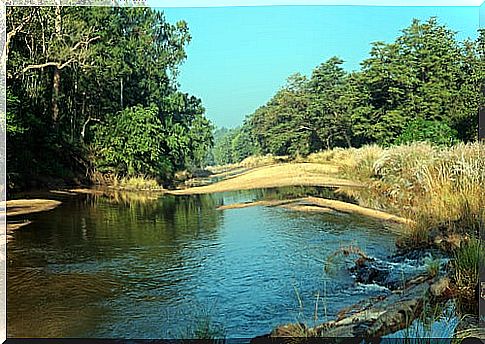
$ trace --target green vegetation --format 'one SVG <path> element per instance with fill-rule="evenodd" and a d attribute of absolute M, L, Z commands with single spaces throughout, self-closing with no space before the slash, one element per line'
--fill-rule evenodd
<path fill-rule="evenodd" d="M 465 243 L 458 249 L 456 250 L 453 263 L 453 275 L 452 275 L 457 287 L 458 301 L 458 308 L 464 313 L 478 314 L 478 304 L 475 297 L 476 289 L 478 288 L 479 278 L 479 272 L 480 266 L 484 266 L 485 262 L 485 258 L 483 252 L 483 243 L 477 239 L 473 238 Z"/>
<path fill-rule="evenodd" d="M 403 246 L 427 248 L 439 244 L 453 255 L 452 277 L 460 311 L 477 313 L 474 294 L 478 279 L 478 268 L 483 259 L 479 234 L 485 227 L 485 143 L 477 142 L 478 109 L 484 103 L 481 88 L 485 81 L 485 30 L 480 30 L 476 41 L 458 41 L 453 32 L 433 17 L 425 22 L 414 20 L 392 43 L 374 42 L 359 71 L 347 72 L 340 57 L 332 57 L 314 68 L 310 76 L 294 74 L 270 100 L 246 118 L 240 128 L 216 130 L 207 118 L 200 99 L 180 91 L 177 82 L 178 68 L 186 57 L 185 48 L 191 39 L 186 22 L 168 23 L 162 13 L 148 8 L 54 7 L 8 7 L 5 55 L 7 66 L 7 174 L 9 190 L 15 190 L 61 182 L 91 182 L 108 183 L 121 188 L 154 190 L 173 180 L 176 171 L 201 169 L 205 164 L 224 165 L 242 169 L 292 160 L 334 165 L 346 179 L 361 182 L 366 188 L 340 188 L 363 206 L 387 211 L 412 220 Z M 188 215 L 172 216 L 148 196 L 116 196 L 105 202 L 130 203 L 125 222 L 139 215 L 170 216 L 174 228 L 187 228 Z M 212 321 L 209 314 L 201 314 L 188 335 L 193 338 L 214 339 L 224 336 L 224 330 Z M 194 197 L 188 207 L 198 214 L 202 209 L 213 215 L 202 227 L 212 230 L 222 216 L 214 210 L 220 202 L 205 198 L 202 207 Z M 349 245 L 331 256 L 329 263 L 340 255 L 367 258 L 360 249 Z M 438 275 L 440 267 L 438 261 L 428 261 L 429 275 Z M 185 204 L 174 197 L 171 201 L 183 214 Z M 212 173 L 230 174 L 221 166 L 211 169 Z M 318 293 L 314 315 L 318 315 Z M 140 197 L 136 203 L 129 197 Z"/>
<path fill-rule="evenodd" d="M 429 121 L 419 118 L 410 123 L 396 140 L 395 144 L 403 144 L 415 142 L 427 142 L 439 145 L 447 145 L 449 146 L 458 143 L 457 136 L 458 138 L 458 132 L 450 127 L 445 123 L 437 121 Z"/>
<path fill-rule="evenodd" d="M 241 162 L 248 157 L 258 155 L 259 153 L 259 149 L 252 138 L 249 125 L 246 122 L 243 126 L 232 129 L 220 128 L 214 132 L 214 146 L 211 152 L 210 163 L 217 165 L 223 165 Z"/>
<path fill-rule="evenodd" d="M 114 174 L 119 178 L 145 176 L 163 182 L 169 181 L 174 170 L 201 166 L 212 144 L 212 125 L 204 116 L 204 110 L 200 100 L 177 89 L 178 67 L 186 58 L 185 47 L 191 39 L 186 22 L 168 23 L 162 13 L 148 8 L 86 7 L 8 7 L 6 52 L 7 70 L 7 177 L 10 190 L 46 185 L 51 181 L 75 182 L 109 180 L 99 175 Z"/>
<path fill-rule="evenodd" d="M 368 58 L 362 62 L 360 71 L 348 72 L 342 67 L 344 61 L 337 57 L 332 57 L 315 68 L 309 77 L 298 74 L 290 76 L 286 85 L 281 89 L 264 105 L 247 117 L 242 127 L 225 133 L 216 143 L 214 154 L 216 164 L 239 162 L 250 154 L 288 155 L 295 157 L 340 147 L 345 148 L 374 144 L 385 146 L 421 141 L 449 146 L 460 141 L 469 142 L 477 140 L 478 107 L 483 101 L 480 87 L 484 83 L 485 31 L 480 29 L 477 40 L 457 41 L 454 32 L 439 23 L 435 17 L 423 22 L 415 19 L 393 43 L 373 42 Z M 243 133 L 243 142 L 253 143 L 237 153 L 233 152 L 239 131 Z"/>
<path fill-rule="evenodd" d="M 194 309 L 193 317 L 187 324 L 186 328 L 182 332 L 180 336 L 182 340 L 186 340 L 190 339 L 195 340 L 202 340 L 208 343 L 225 343 L 226 331 L 223 325 L 213 319 L 214 315 L 213 305 L 209 307 L 205 306 L 199 306 Z"/>

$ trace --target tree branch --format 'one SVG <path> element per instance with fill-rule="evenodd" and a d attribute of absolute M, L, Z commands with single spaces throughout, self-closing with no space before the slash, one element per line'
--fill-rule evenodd
<path fill-rule="evenodd" d="M 84 122 L 81 133 L 81 139 L 84 140 L 86 130 L 87 126 L 91 121 L 96 122 L 102 122 L 101 120 L 96 118 L 92 118 L 89 116 L 85 122 Z"/>
<path fill-rule="evenodd" d="M 46 62 L 46 63 L 34 65 L 30 65 L 26 67 L 22 70 L 22 73 L 24 73 L 29 70 L 32 69 L 41 69 L 50 66 L 55 66 L 60 69 L 59 67 L 61 66 L 59 62 Z"/>
<path fill-rule="evenodd" d="M 71 63 L 75 61 L 75 60 L 76 59 L 72 58 L 67 61 L 61 64 L 60 62 L 47 62 L 42 64 L 30 65 L 26 67 L 22 70 L 22 73 L 24 73 L 29 70 L 34 69 L 42 69 L 46 67 L 53 66 L 60 70 L 64 68 L 70 64 Z"/>
<path fill-rule="evenodd" d="M 71 51 L 75 51 L 77 49 L 82 45 L 88 45 L 92 42 L 101 38 L 101 36 L 96 36 L 91 38 L 86 41 L 82 41 L 75 44 L 71 49 Z"/>
<path fill-rule="evenodd" d="M 59 66 L 58 69 L 62 69 L 64 68 L 71 63 L 74 62 L 75 59 L 74 58 L 70 58 L 69 60 Z"/>

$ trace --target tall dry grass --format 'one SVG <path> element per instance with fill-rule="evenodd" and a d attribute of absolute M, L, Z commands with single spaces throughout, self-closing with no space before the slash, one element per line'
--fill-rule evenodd
<path fill-rule="evenodd" d="M 461 143 L 451 147 L 439 147 L 424 143 L 416 143 L 386 148 L 375 146 L 366 146 L 359 149 L 338 149 L 309 155 L 309 161 L 336 164 L 344 176 L 350 179 L 361 181 L 368 188 L 356 189 L 343 189 L 344 192 L 357 199 L 361 205 L 370 207 L 383 209 L 414 220 L 409 226 L 407 239 L 404 244 L 411 248 L 433 245 L 432 239 L 438 236 L 451 238 L 456 237 L 461 238 L 454 247 L 450 247 L 453 251 L 453 271 L 452 278 L 456 285 L 458 305 L 468 305 L 473 298 L 475 288 L 478 281 L 477 268 L 483 246 L 479 238 L 485 229 L 485 143 L 466 143 Z M 471 307 L 461 307 L 468 313 Z"/>
<path fill-rule="evenodd" d="M 291 159 L 287 156 L 275 156 L 271 154 L 261 155 L 250 156 L 241 161 L 241 162 L 223 165 L 218 165 L 206 167 L 211 173 L 216 174 L 222 173 L 233 170 L 243 168 L 253 168 L 265 166 L 283 162 L 287 162 Z"/>
<path fill-rule="evenodd" d="M 144 176 L 138 176 L 136 177 L 128 177 L 118 178 L 114 179 L 112 186 L 116 188 L 127 190 L 143 191 L 156 190 L 163 190 L 162 186 L 154 179 Z"/>
<path fill-rule="evenodd" d="M 458 231 L 464 233 L 477 234 L 484 220 L 485 178 L 485 143 L 458 144 L 452 147 L 439 147 L 424 143 L 414 143 L 384 149 L 377 146 L 365 146 L 359 149 L 338 149 L 309 156 L 310 160 L 333 163 L 339 166 L 340 171 L 348 178 L 363 182 L 368 186 L 367 190 L 356 190 L 353 195 L 366 205 L 388 210 L 411 218 L 416 221 L 416 231 L 421 225 L 428 229 L 433 226 L 444 226 L 447 230 Z"/>

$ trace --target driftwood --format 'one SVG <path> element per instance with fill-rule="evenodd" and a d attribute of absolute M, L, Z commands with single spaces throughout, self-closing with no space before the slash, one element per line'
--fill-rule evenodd
<path fill-rule="evenodd" d="M 437 278 L 421 275 L 406 282 L 403 289 L 395 291 L 386 297 L 382 296 L 364 301 L 344 309 L 339 313 L 336 320 L 326 322 L 313 328 L 307 328 L 302 324 L 287 324 L 274 329 L 270 334 L 254 338 L 252 342 L 254 343 L 271 338 L 292 337 L 341 337 L 378 338 L 405 328 L 422 313 L 424 304 L 429 301 L 433 302 L 443 298 L 449 287 L 449 279 L 445 277 Z"/>

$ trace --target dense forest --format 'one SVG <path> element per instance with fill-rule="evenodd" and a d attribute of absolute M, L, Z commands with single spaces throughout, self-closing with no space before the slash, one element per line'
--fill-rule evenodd
<path fill-rule="evenodd" d="M 141 175 L 166 182 L 176 170 L 202 164 L 212 144 L 212 125 L 206 117 L 200 99 L 180 91 L 177 82 L 178 68 L 186 57 L 185 48 L 191 39 L 187 24 L 182 21 L 172 24 L 168 23 L 161 12 L 145 8 L 87 7 L 7 7 L 7 38 L 3 55 L 7 60 L 7 177 L 9 190 L 47 186 L 53 183 L 88 182 L 108 176 L 127 177 Z"/>
<path fill-rule="evenodd" d="M 186 22 L 168 23 L 161 12 L 147 8 L 59 7 L 7 7 L 7 38 L 3 56 L 7 58 L 7 178 L 9 190 L 46 186 L 50 184 L 104 182 L 117 178 L 142 176 L 168 183 L 177 170 L 194 169 L 207 164 L 224 164 L 238 162 L 249 156 L 265 154 L 299 156 L 337 147 L 358 147 L 372 143 L 387 146 L 422 140 L 444 145 L 477 140 L 478 107 L 482 102 L 481 86 L 484 82 L 485 30 L 479 30 L 477 40 L 458 41 L 454 32 L 433 18 L 423 22 L 415 19 L 392 43 L 374 42 L 368 58 L 361 62 L 361 70 L 349 72 L 343 68 L 344 61 L 338 57 L 332 57 L 315 68 L 309 77 L 297 73 L 289 77 L 287 83 L 266 103 L 246 118 L 240 128 L 216 130 L 207 118 L 200 99 L 180 91 L 177 81 L 178 69 L 186 57 L 185 48 L 191 39 Z"/>
<path fill-rule="evenodd" d="M 376 42 L 372 44 L 368 58 L 361 62 L 360 71 L 347 72 L 342 66 L 344 61 L 338 57 L 332 57 L 315 68 L 309 77 L 299 74 L 291 75 L 286 84 L 266 103 L 246 118 L 242 126 L 234 129 L 219 129 L 215 134 L 214 161 L 218 164 L 235 163 L 251 155 L 260 154 L 303 156 L 313 152 L 338 147 L 359 147 L 366 144 L 376 143 L 382 146 L 387 146 L 415 141 L 428 141 L 435 144 L 448 145 L 461 141 L 466 142 L 477 140 L 478 109 L 483 100 L 480 87 L 484 84 L 485 30 L 479 30 L 477 40 L 458 41 L 455 33 L 433 17 L 425 22 L 414 20 L 392 43 Z"/>

